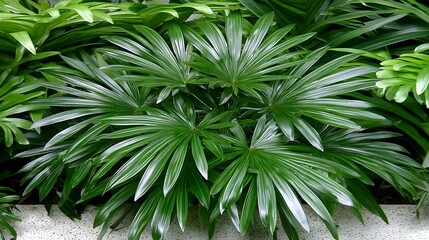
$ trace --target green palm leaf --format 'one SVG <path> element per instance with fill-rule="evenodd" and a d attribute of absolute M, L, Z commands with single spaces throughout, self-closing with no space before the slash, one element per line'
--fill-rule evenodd
<path fill-rule="evenodd" d="M 213 87 L 220 86 L 226 88 L 232 88 L 234 94 L 237 95 L 239 89 L 250 94 L 255 94 L 254 89 L 259 90 L 267 88 L 265 82 L 285 79 L 285 75 L 280 75 L 274 74 L 279 70 L 296 65 L 296 62 L 287 61 L 300 53 L 290 53 L 279 57 L 280 53 L 287 53 L 290 48 L 310 38 L 315 34 L 310 33 L 290 38 L 284 41 L 280 42 L 289 31 L 291 30 L 292 26 L 288 26 L 277 31 L 268 37 L 266 34 L 273 20 L 273 14 L 268 14 L 261 18 L 253 27 L 242 48 L 242 16 L 237 13 L 232 13 L 226 18 L 225 37 L 219 28 L 210 22 L 197 22 L 198 26 L 207 38 L 208 42 L 194 30 L 190 28 L 186 28 L 184 32 L 187 39 L 200 51 L 201 55 L 195 57 L 195 62 L 189 62 L 191 66 L 203 74 L 201 81 L 208 84 Z"/>
<path fill-rule="evenodd" d="M 252 139 L 249 146 L 240 144 L 234 149 L 239 155 L 233 162 L 219 177 L 214 183 L 211 190 L 211 195 L 221 191 L 219 206 L 220 212 L 229 207 L 239 199 L 243 190 L 249 181 L 242 180 L 247 177 L 256 180 L 256 196 L 260 216 L 264 225 L 274 231 L 277 221 L 277 201 L 285 201 L 286 205 L 279 205 L 287 208 L 288 217 L 294 222 L 305 229 L 309 229 L 307 220 L 300 204 L 294 192 L 296 191 L 325 221 L 332 234 L 336 236 L 336 229 L 330 214 L 327 210 L 322 200 L 329 198 L 342 204 L 355 207 L 359 210 L 360 206 L 351 193 L 334 180 L 317 171 L 311 167 L 321 168 L 326 163 L 325 171 L 340 174 L 350 178 L 360 177 L 359 173 L 350 168 L 344 166 L 340 167 L 333 162 L 306 155 L 288 151 L 278 133 L 278 129 L 273 121 L 268 121 L 264 115 L 259 120 L 254 131 Z M 321 162 L 310 167 L 302 163 L 304 159 Z M 242 217 L 248 218 L 247 214 L 254 210 L 247 208 Z M 276 198 L 276 193 L 280 193 L 281 199 Z"/>
<path fill-rule="evenodd" d="M 139 42 L 125 37 L 106 37 L 107 40 L 123 49 L 124 50 L 108 49 L 100 49 L 104 54 L 120 61 L 121 64 L 108 66 L 104 69 L 118 71 L 128 71 L 129 74 L 118 77 L 114 80 L 121 81 L 135 82 L 139 85 L 147 87 L 165 87 L 163 96 L 157 100 L 160 102 L 170 95 L 172 90 L 185 87 L 188 84 L 192 84 L 196 74 L 184 63 L 192 60 L 190 53 L 190 46 L 186 46 L 179 26 L 172 24 L 168 31 L 170 38 L 172 50 L 162 37 L 156 31 L 144 26 L 136 26 L 137 31 L 145 38 L 131 32 L 128 33 Z M 133 63 L 134 66 L 129 66 L 128 63 Z"/>

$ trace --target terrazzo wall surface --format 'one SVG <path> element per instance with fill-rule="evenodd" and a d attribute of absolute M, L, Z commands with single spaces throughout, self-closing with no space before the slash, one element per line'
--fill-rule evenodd
<path fill-rule="evenodd" d="M 408 240 L 422 240 L 429 239 L 429 214 L 423 213 L 418 220 L 415 213 L 415 206 L 405 205 L 384 205 L 383 207 L 389 219 L 389 225 L 384 223 L 380 218 L 367 212 L 362 213 L 365 221 L 365 226 L 360 223 L 350 210 L 341 208 L 334 214 L 338 228 L 340 239 L 381 240 L 389 239 Z M 17 240 L 88 240 L 97 239 L 100 228 L 92 229 L 92 222 L 96 213 L 96 208 L 89 208 L 83 215 L 81 220 L 72 221 L 63 215 L 58 208 L 54 206 L 49 217 L 43 206 L 39 205 L 20 205 L 18 215 L 22 218 L 22 222 L 15 223 L 15 227 L 19 235 Z M 233 225 L 229 218 L 224 216 L 218 223 L 214 239 L 244 239 L 248 240 L 253 239 L 272 239 L 266 230 L 260 225 L 253 226 L 245 236 L 241 237 Z M 185 233 L 181 231 L 176 221 L 173 221 L 166 239 L 179 240 L 207 239 L 207 229 L 200 227 L 195 211 L 191 211 Z M 301 238 L 305 240 L 315 240 L 332 239 L 328 231 L 316 215 L 307 209 L 311 229 L 310 233 L 300 233 Z M 102 239 L 109 240 L 117 240 L 126 239 L 127 234 L 127 230 L 126 226 L 122 226 L 116 231 L 112 231 Z M 150 234 L 150 229 L 147 228 L 144 233 L 141 239 L 151 239 Z M 278 239 L 288 239 L 283 231 L 279 231 Z"/>

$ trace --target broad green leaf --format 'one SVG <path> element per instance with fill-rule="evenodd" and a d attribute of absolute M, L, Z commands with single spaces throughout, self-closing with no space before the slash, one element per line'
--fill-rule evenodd
<path fill-rule="evenodd" d="M 219 143 L 216 142 L 210 139 L 206 138 L 205 137 L 203 141 L 205 146 L 205 147 L 217 157 L 219 158 L 223 158 L 223 150 Z"/>
<path fill-rule="evenodd" d="M 204 4 L 198 3 L 194 3 L 189 2 L 179 5 L 180 8 L 185 7 L 186 7 L 192 8 L 202 13 L 211 15 L 213 12 L 211 8 Z"/>
<path fill-rule="evenodd" d="M 104 124 L 98 123 L 93 126 L 89 129 L 85 133 L 81 135 L 74 141 L 73 145 L 69 147 L 68 152 L 66 153 L 66 157 L 63 161 L 68 162 L 68 159 L 71 154 L 75 151 L 76 151 L 80 148 L 89 143 L 99 136 L 100 133 L 105 130 L 108 126 Z"/>
<path fill-rule="evenodd" d="M 240 3 L 248 9 L 254 14 L 259 17 L 261 17 L 265 14 L 266 14 L 268 10 L 266 9 L 257 2 L 253 0 L 240 0 Z"/>
<path fill-rule="evenodd" d="M 52 189 L 57 180 L 57 179 L 62 172 L 63 171 L 63 167 L 61 166 L 59 166 L 52 170 L 49 175 L 46 179 L 40 186 L 39 193 L 39 198 L 41 202 L 49 193 Z"/>
<path fill-rule="evenodd" d="M 305 121 L 300 118 L 297 118 L 293 117 L 295 118 L 291 118 L 292 122 L 294 125 L 303 136 L 308 140 L 310 144 L 321 151 L 323 151 L 322 141 L 318 133 L 309 123 Z"/>
<path fill-rule="evenodd" d="M 11 202 L 19 200 L 19 196 L 13 195 L 5 195 L 7 196 L 0 197 L 0 203 L 4 203 Z"/>
<path fill-rule="evenodd" d="M 0 219 L 0 226 L 5 229 L 7 229 L 10 234 L 15 237 L 17 236 L 17 233 L 13 227 L 6 221 L 1 218 Z M 3 236 L 3 232 L 0 232 L 0 236 Z"/>
<path fill-rule="evenodd" d="M 424 43 L 426 44 L 422 44 L 416 47 L 414 50 L 415 53 L 420 53 L 428 50 L 429 48 L 429 43 Z"/>
<path fill-rule="evenodd" d="M 240 231 L 240 221 L 237 206 L 238 205 L 234 204 L 229 208 L 227 210 L 228 214 L 233 224 L 238 231 Z"/>
<path fill-rule="evenodd" d="M 408 96 L 410 91 L 413 87 L 412 85 L 402 85 L 404 86 L 400 86 L 396 92 L 394 97 L 395 101 L 400 103 L 405 101 L 406 100 Z"/>
<path fill-rule="evenodd" d="M 282 205 L 285 203 L 280 202 L 280 206 L 279 217 L 281 221 L 282 226 L 286 233 L 287 237 L 291 240 L 299 240 L 299 236 L 296 227 L 292 225 L 285 212 L 284 212 L 281 210 L 286 209 L 286 207 L 282 207 Z"/>
<path fill-rule="evenodd" d="M 23 46 L 31 53 L 34 55 L 36 55 L 36 50 L 32 40 L 27 31 L 21 31 L 19 32 L 10 33 L 11 36 L 16 40 Z"/>
<path fill-rule="evenodd" d="M 71 120 L 72 119 L 83 117 L 89 115 L 95 114 L 104 112 L 100 109 L 93 109 L 75 108 L 77 109 L 68 110 L 55 114 L 48 116 L 37 122 L 32 125 L 32 128 L 37 128 L 57 123 Z"/>
<path fill-rule="evenodd" d="M 22 145 L 28 145 L 29 143 L 28 139 L 25 137 L 24 133 L 15 126 L 13 125 L 9 125 L 9 128 L 14 135 L 17 142 Z"/>
<path fill-rule="evenodd" d="M 274 233 L 277 222 L 277 217 L 276 196 L 273 183 L 270 179 L 265 172 L 261 171 L 257 176 L 256 180 L 257 188 L 257 198 L 259 214 L 262 222 L 267 228 L 269 228 L 272 234 Z"/>
<path fill-rule="evenodd" d="M 171 94 L 172 90 L 172 88 L 166 87 L 160 92 L 160 94 L 158 96 L 157 100 L 157 104 L 161 103 L 164 100 Z"/>
<path fill-rule="evenodd" d="M 347 188 L 365 208 L 382 218 L 384 222 L 388 223 L 388 220 L 384 212 L 377 202 L 375 200 L 370 191 L 363 184 L 358 181 L 352 179 L 347 181 Z"/>
<path fill-rule="evenodd" d="M 309 188 L 307 186 L 303 181 L 292 175 L 288 175 L 288 177 L 292 178 L 290 182 L 291 184 L 302 198 L 306 201 L 313 210 L 323 219 L 325 224 L 334 238 L 338 240 L 338 234 L 336 226 L 333 220 L 331 215 L 324 204 L 316 194 Z"/>
<path fill-rule="evenodd" d="M 161 6 L 156 6 L 148 8 L 143 9 L 143 10 L 138 12 L 139 15 L 144 17 L 147 16 L 154 16 L 161 13 L 165 13 L 170 15 L 174 17 L 174 18 L 178 18 L 180 17 L 177 11 L 172 8 L 175 8 L 171 6 L 159 5 Z"/>
<path fill-rule="evenodd" d="M 333 47 L 336 47 L 345 42 L 349 40 L 357 37 L 363 34 L 364 33 L 375 30 L 389 23 L 400 19 L 406 16 L 405 14 L 397 14 L 399 15 L 394 15 L 390 17 L 383 18 L 370 21 L 365 23 L 365 26 L 352 31 L 348 32 L 337 38 L 331 41 L 329 45 Z"/>
<path fill-rule="evenodd" d="M 30 192 L 41 184 L 46 178 L 50 172 L 50 169 L 48 168 L 44 168 L 42 171 L 38 172 L 36 176 L 34 176 L 30 183 L 28 183 L 26 188 L 24 189 L 23 194 L 24 195 L 28 194 Z"/>
<path fill-rule="evenodd" d="M 240 196 L 244 183 L 244 179 L 247 172 L 248 167 L 249 163 L 248 159 L 245 158 L 241 159 L 235 160 L 240 162 L 235 171 L 229 179 L 227 179 L 228 181 L 220 197 L 220 200 L 219 209 L 221 213 L 226 209 L 228 209 L 231 205 L 235 203 Z"/>
<path fill-rule="evenodd" d="M 428 151 L 425 156 L 423 161 L 422 165 L 424 168 L 428 168 L 429 166 L 429 151 Z"/>
<path fill-rule="evenodd" d="M 146 169 L 141 179 L 135 192 L 135 195 L 134 200 L 136 200 L 142 197 L 153 185 L 159 177 L 161 174 L 163 170 L 165 165 L 173 152 L 176 146 L 176 144 L 170 144 L 172 145 L 167 145 L 166 148 L 161 150 L 158 154 L 151 162 Z"/>
<path fill-rule="evenodd" d="M 228 46 L 229 54 L 231 58 L 231 61 L 232 67 L 237 68 L 238 66 L 241 54 L 242 42 L 242 27 L 243 21 L 242 16 L 236 13 L 231 13 L 228 17 L 226 23 L 225 29 L 226 33 L 226 39 Z"/>
<path fill-rule="evenodd" d="M 243 205 L 241 217 L 240 222 L 240 232 L 241 236 L 245 236 L 244 235 L 248 229 L 252 221 L 254 214 L 257 201 L 257 197 L 256 182 L 253 178 L 250 185 Z"/>
<path fill-rule="evenodd" d="M 294 141 L 295 139 L 294 131 L 294 127 L 287 115 L 280 113 L 274 112 L 273 115 L 274 120 L 275 120 L 277 125 L 283 133 L 290 141 Z"/>
<path fill-rule="evenodd" d="M 210 195 L 214 195 L 216 194 L 225 188 L 225 187 L 229 182 L 234 173 L 238 170 L 243 170 L 242 168 L 247 161 L 243 160 L 243 158 L 241 158 L 236 160 L 225 169 L 222 173 L 216 180 L 211 187 L 210 191 Z"/>
<path fill-rule="evenodd" d="M 115 212 L 116 209 L 123 207 L 123 204 L 127 201 L 133 196 L 134 192 L 134 188 L 130 186 L 130 187 L 120 189 L 120 190 L 113 194 L 113 195 L 102 207 L 98 212 L 94 220 L 93 227 L 95 227 L 99 226 L 105 222 L 108 217 Z"/>
<path fill-rule="evenodd" d="M 360 129 L 361 127 L 354 122 L 347 118 L 339 116 L 334 114 L 323 112 L 310 111 L 306 111 L 302 114 L 315 119 L 316 119 L 321 122 L 332 126 L 343 128 L 356 129 Z"/>
<path fill-rule="evenodd" d="M 119 168 L 109 181 L 109 183 L 106 187 L 106 189 L 113 188 L 117 185 L 121 184 L 126 181 L 133 177 L 137 174 L 141 172 L 147 165 L 151 163 L 156 156 L 161 150 L 164 154 L 169 145 L 171 147 L 171 141 L 163 142 L 159 140 L 152 142 L 138 152 Z M 130 147 L 128 142 L 120 142 L 126 147 Z M 138 142 L 142 137 L 133 139 Z M 122 152 L 127 150 L 119 148 L 118 150 Z M 159 162 L 160 158 L 156 158 L 159 160 L 155 162 Z M 163 170 L 157 169 L 158 172 Z M 110 170 L 110 167 L 105 170 Z M 121 160 L 119 158 L 117 161 Z M 169 150 L 173 151 L 174 149 Z"/>
<path fill-rule="evenodd" d="M 374 0 L 366 0 L 366 3 L 374 3 L 383 5 L 388 6 L 394 8 L 406 10 L 407 12 L 412 13 L 416 15 L 421 19 L 427 22 L 429 22 L 429 18 L 426 13 L 418 8 L 417 8 L 406 2 L 400 2 L 381 0 L 380 1 Z"/>
<path fill-rule="evenodd" d="M 151 223 L 152 235 L 153 239 L 163 239 L 166 233 L 169 228 L 173 211 L 175 204 L 174 199 L 175 201 L 174 195 L 171 193 L 164 197 L 165 198 L 160 198 L 156 209 L 153 215 L 153 217 Z"/>
<path fill-rule="evenodd" d="M 220 98 L 219 105 L 222 105 L 226 103 L 232 96 L 233 92 L 232 93 L 232 88 L 225 88 Z"/>
<path fill-rule="evenodd" d="M 48 8 L 47 10 L 46 8 L 46 12 L 53 18 L 57 18 L 60 17 L 60 11 L 58 9 L 54 8 Z"/>
<path fill-rule="evenodd" d="M 13 142 L 13 137 L 12 132 L 8 126 L 4 124 L 0 123 L 0 126 L 3 131 L 4 137 L 5 145 L 8 147 L 12 146 Z"/>
<path fill-rule="evenodd" d="M 206 182 L 202 179 L 200 175 L 196 175 L 196 172 L 192 172 L 188 175 L 188 182 L 191 192 L 198 198 L 199 202 L 204 208 L 209 209 L 210 205 L 210 195 L 209 188 Z"/>
<path fill-rule="evenodd" d="M 95 19 L 101 20 L 107 22 L 111 24 L 114 24 L 112 17 L 108 14 L 104 12 L 96 10 L 93 10 L 92 12 L 94 20 Z"/>
<path fill-rule="evenodd" d="M 89 161 L 82 163 L 79 167 L 75 168 L 75 171 L 73 171 L 73 174 L 70 180 L 71 189 L 77 186 L 86 176 L 87 178 L 87 174 L 90 172 L 92 163 Z"/>
<path fill-rule="evenodd" d="M 188 192 L 184 183 L 185 182 L 182 182 L 177 189 L 176 202 L 177 220 L 178 218 L 179 225 L 182 231 L 185 231 L 186 222 L 187 222 L 189 202 L 188 201 Z"/>
<path fill-rule="evenodd" d="M 208 179 L 208 166 L 204 151 L 201 142 L 200 138 L 195 134 L 194 133 L 191 143 L 192 155 L 194 159 L 196 165 L 201 175 L 202 175 L 204 179 Z"/>
<path fill-rule="evenodd" d="M 277 176 L 277 174 L 272 174 L 271 177 L 272 180 L 277 189 L 280 193 L 283 198 L 283 199 L 294 218 L 298 221 L 302 228 L 308 232 L 310 231 L 308 220 L 299 200 L 290 186 L 287 182 L 282 180 L 281 177 Z"/>
<path fill-rule="evenodd" d="M 91 123 L 94 119 L 92 117 L 91 119 L 83 121 L 79 123 L 64 129 L 51 138 L 45 145 L 45 149 L 47 149 L 54 145 L 55 145 L 71 137 L 83 129 Z"/>
<path fill-rule="evenodd" d="M 89 23 L 92 23 L 94 21 L 93 16 L 93 15 L 92 11 L 85 6 L 83 5 L 74 5 L 72 6 L 66 6 L 69 8 L 77 12 L 82 19 Z"/>

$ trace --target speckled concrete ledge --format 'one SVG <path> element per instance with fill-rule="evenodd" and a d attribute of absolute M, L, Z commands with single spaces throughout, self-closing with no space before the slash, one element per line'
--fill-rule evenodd
<path fill-rule="evenodd" d="M 384 240 L 388 239 L 395 240 L 420 240 L 429 239 L 429 214 L 422 214 L 418 220 L 415 213 L 415 206 L 409 205 L 384 205 L 383 208 L 390 221 L 389 225 L 385 224 L 380 218 L 367 212 L 362 213 L 366 224 L 364 226 L 358 221 L 350 210 L 341 208 L 337 210 L 334 216 L 339 231 L 340 239 L 345 240 L 357 239 L 362 240 L 368 239 L 375 240 Z M 99 228 L 95 229 L 92 228 L 92 222 L 96 213 L 96 208 L 91 208 L 83 214 L 82 220 L 72 221 L 66 217 L 54 206 L 49 217 L 43 206 L 37 205 L 20 205 L 18 215 L 22 218 L 22 222 L 16 223 L 15 227 L 19 235 L 17 240 L 88 240 L 97 239 Z M 271 238 L 264 228 L 258 225 L 254 227 L 242 238 L 227 217 L 222 217 L 218 223 L 215 239 L 271 239 Z M 207 239 L 206 228 L 201 228 L 198 223 L 197 216 L 191 210 L 186 231 L 182 232 L 178 226 L 177 222 L 173 221 L 166 239 Z M 307 210 L 311 227 L 311 233 L 300 233 L 301 238 L 307 240 L 312 240 L 333 239 L 323 224 L 313 212 Z M 123 227 L 106 235 L 104 239 L 109 240 L 117 240 L 126 239 L 127 233 L 127 229 L 125 225 Z M 141 239 L 151 239 L 150 234 L 150 230 L 146 229 Z M 279 231 L 278 239 L 288 239 L 283 231 Z"/>

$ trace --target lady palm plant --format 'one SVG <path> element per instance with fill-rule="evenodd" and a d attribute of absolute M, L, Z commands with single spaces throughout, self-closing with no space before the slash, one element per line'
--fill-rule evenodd
<path fill-rule="evenodd" d="M 110 43 L 96 51 L 62 56 L 62 62 L 47 64 L 38 69 L 45 80 L 38 84 L 48 90 L 49 98 L 33 100 L 32 105 L 50 109 L 44 118 L 31 126 L 46 131 L 46 125 L 58 129 L 44 146 L 20 153 L 17 157 L 34 157 L 22 170 L 28 183 L 25 193 L 38 187 L 41 200 L 56 186 L 61 198 L 60 206 L 82 203 L 104 194 L 110 197 L 100 210 L 94 222 L 94 226 L 104 225 L 101 237 L 111 225 L 116 227 L 118 214 L 134 216 L 127 238 L 138 239 L 146 225 L 150 222 L 153 238 L 158 239 L 164 236 L 174 215 L 184 231 L 190 204 L 199 203 L 202 221 L 209 223 L 209 235 L 213 236 L 217 217 L 226 211 L 239 231 L 245 235 L 256 208 L 262 223 L 275 235 L 278 218 L 291 239 L 298 239 L 297 229 L 309 230 L 309 225 L 301 204 L 305 202 L 320 216 L 334 237 L 338 236 L 331 214 L 332 207 L 338 203 L 353 208 L 359 218 L 363 207 L 387 219 L 365 186 L 373 184 L 369 175 L 374 173 L 392 184 L 403 194 L 413 196 L 420 189 L 426 189 L 427 185 L 416 173 L 421 166 L 405 155 L 406 150 L 387 140 L 396 134 L 366 129 L 387 123 L 383 117 L 370 111 L 373 105 L 365 101 L 351 99 L 344 94 L 371 89 L 378 79 L 367 77 L 379 68 L 356 64 L 357 54 L 344 55 L 334 60 L 326 58 L 328 48 L 309 49 L 304 43 L 315 34 L 291 35 L 293 25 L 273 28 L 273 14 L 267 14 L 251 25 L 239 12 L 230 12 L 223 24 L 205 19 L 184 23 L 171 22 L 158 32 L 147 26 L 138 25 L 123 31 L 126 35 L 102 37 Z"/>

